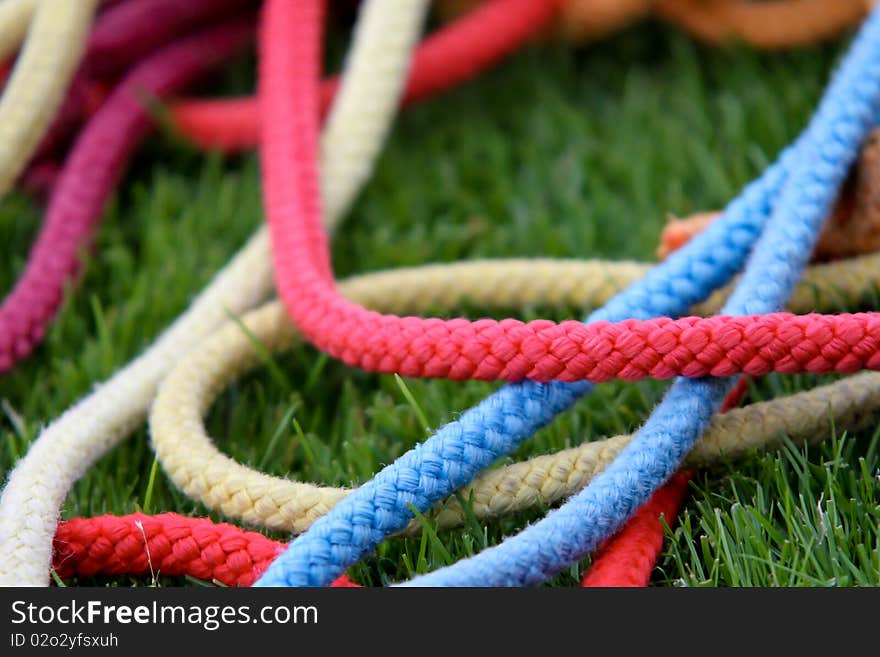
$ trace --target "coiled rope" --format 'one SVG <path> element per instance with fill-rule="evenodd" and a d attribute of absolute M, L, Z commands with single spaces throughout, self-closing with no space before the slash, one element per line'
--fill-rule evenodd
<path fill-rule="evenodd" d="M 474 474 L 521 441 L 590 389 L 587 383 L 566 386 L 525 384 L 505 388 L 390 466 L 335 507 L 331 513 L 317 521 L 308 533 L 294 541 L 284 555 L 272 564 L 258 584 L 325 584 L 390 533 L 402 529 L 412 517 L 411 505 L 422 510 L 470 480 Z M 591 318 L 602 320 L 679 313 L 735 272 L 770 209 L 773 196 L 787 174 L 798 149 L 810 147 L 819 129 L 812 127 L 803 139 L 758 181 L 748 187 L 741 198 L 729 206 L 725 216 L 644 279 Z M 280 77 L 260 88 L 272 101 L 277 93 L 277 106 L 269 101 L 267 108 L 288 110 L 295 118 L 297 109 L 285 107 L 282 93 L 304 100 L 306 109 L 314 102 L 314 70 L 305 64 L 316 59 L 319 10 L 314 3 L 297 3 L 295 8 L 270 1 L 263 36 L 265 47 L 261 64 L 269 74 L 301 71 L 301 76 Z M 309 196 L 311 169 L 310 136 L 302 133 L 300 142 L 286 145 L 294 160 L 280 160 L 297 174 L 291 178 L 299 188 L 299 196 L 288 200 L 303 214 L 318 207 Z M 838 110 L 834 97 L 854 97 L 852 76 L 837 75 L 819 115 L 825 121 Z M 299 57 L 295 63 L 285 58 L 287 51 L 281 47 L 282 37 L 296 33 Z M 311 129 L 307 116 L 298 118 L 294 125 Z M 274 197 L 270 194 L 267 205 L 271 217 Z M 865 42 L 862 38 L 860 52 L 864 58 Z M 653 294 L 644 294 L 653 287 L 659 290 Z M 857 58 L 857 67 L 867 63 Z M 837 164 L 849 165 L 843 157 Z M 274 183 L 269 175 L 266 188 Z M 289 140 L 289 134 L 275 136 Z M 282 253 L 291 247 L 285 243 Z"/>
<path fill-rule="evenodd" d="M 220 328 L 183 359 L 162 382 L 150 415 L 150 434 L 157 458 L 171 481 L 190 497 L 229 517 L 263 527 L 302 533 L 349 493 L 347 489 L 325 487 L 270 476 L 235 462 L 217 449 L 201 421 L 216 397 L 232 381 L 262 362 L 261 349 L 275 352 L 291 348 L 302 339 L 278 302 L 272 302 Z M 570 307 L 599 306 L 645 274 L 649 266 L 623 262 L 544 260 L 478 261 L 408 268 L 354 277 L 340 282 L 339 289 L 346 297 L 384 311 L 419 313 L 431 308 L 453 309 L 465 302 L 494 310 L 552 304 Z M 724 453 L 732 458 L 751 448 L 774 445 L 783 432 L 797 441 L 810 441 L 827 434 L 833 420 L 838 428 L 856 428 L 880 408 L 880 374 L 871 373 L 775 402 L 756 404 L 723 417 L 700 444 L 690 463 L 706 464 Z M 577 492 L 614 457 L 630 438 L 626 436 L 595 442 L 484 473 L 464 493 L 465 500 L 473 496 L 473 511 L 478 518 L 490 518 L 522 510 L 537 504 L 552 504 Z M 862 300 L 880 285 L 880 254 L 812 267 L 793 295 L 790 307 L 837 307 Z M 463 523 L 465 514 L 456 501 L 445 501 L 437 512 L 441 528 Z M 713 313 L 722 303 L 720 295 L 701 307 L 701 312 Z M 410 523 L 408 531 L 418 531 L 418 523 Z"/>

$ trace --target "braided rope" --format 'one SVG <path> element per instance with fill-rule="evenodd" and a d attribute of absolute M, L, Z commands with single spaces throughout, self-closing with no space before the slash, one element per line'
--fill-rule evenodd
<path fill-rule="evenodd" d="M 653 9 L 659 16 L 690 31 L 693 35 L 716 43 L 727 38 L 741 39 L 757 47 L 786 47 L 812 43 L 831 36 L 862 19 L 869 7 L 864 0 L 841 0 L 835 3 L 824 0 L 777 0 L 771 3 L 736 2 L 735 9 L 730 2 L 721 12 L 712 4 L 687 0 L 661 0 Z M 259 114 L 255 97 L 230 99 L 200 100 L 181 100 L 171 105 L 170 119 L 184 136 L 203 147 L 234 151 L 251 148 L 257 144 L 259 131 Z M 549 11 L 533 19 L 533 25 L 546 23 L 557 14 L 563 34 L 574 39 L 595 38 L 625 26 L 643 13 L 652 0 L 565 0 L 557 12 Z M 472 9 L 473 2 L 467 1 L 453 13 L 458 13 L 464 8 L 471 9 L 473 16 L 467 15 L 459 21 L 474 19 L 474 24 L 482 23 L 485 18 L 478 13 L 493 10 L 501 2 L 485 2 Z M 510 0 L 503 14 L 512 15 L 524 10 L 519 5 L 538 11 L 542 5 L 551 10 L 550 3 Z M 418 68 L 420 52 L 416 53 L 414 69 Z M 455 26 L 440 29 L 438 35 Z"/>
<path fill-rule="evenodd" d="M 52 194 L 41 231 L 30 253 L 26 268 L 13 289 L 0 305 L 0 373 L 9 370 L 16 361 L 27 356 L 42 339 L 46 328 L 63 300 L 64 286 L 80 268 L 80 250 L 90 242 L 105 205 L 134 148 L 152 127 L 152 120 L 143 99 L 144 92 L 160 96 L 181 88 L 222 61 L 250 37 L 246 24 L 221 28 L 182 40 L 147 59 L 125 77 L 83 131 L 74 146 Z"/>
<path fill-rule="evenodd" d="M 328 515 L 320 519 L 273 564 L 258 584 L 323 585 L 381 541 L 385 535 L 403 529 L 413 515 L 411 507 L 423 510 L 471 480 L 476 473 L 507 452 L 592 388 L 587 382 L 546 384 L 526 382 L 502 389 L 448 425 L 338 504 Z M 798 151 L 820 138 L 822 123 L 837 112 L 836 96 L 851 97 L 852 76 L 837 74 L 814 122 L 798 142 L 727 208 L 726 214 L 703 233 L 592 317 L 592 321 L 679 314 L 728 279 L 739 267 L 771 209 L 773 200 L 794 162 L 802 159 Z M 296 63 L 304 66 L 298 79 L 282 77 L 262 87 L 266 95 L 278 94 L 295 86 L 308 106 L 314 82 L 308 61 L 317 49 L 317 25 L 306 22 L 317 10 L 300 2 L 296 6 L 299 15 L 282 3 L 269 2 L 262 39 L 266 42 L 263 63 L 267 71 L 284 70 L 293 63 L 283 59 L 283 49 L 273 53 L 273 46 L 294 30 L 301 57 Z M 293 162 L 281 160 L 303 176 L 293 178 L 303 196 L 291 199 L 300 212 L 314 209 L 317 205 L 308 193 L 311 174 L 309 158 L 298 158 Z M 302 135 L 289 154 L 309 155 L 310 136 Z M 287 109 L 279 97 L 277 107 Z M 279 62 L 272 61 L 272 55 L 280 55 Z M 306 116 L 301 122 L 308 128 Z"/>
<path fill-rule="evenodd" d="M 313 345 L 350 365 L 369 371 L 420 377 L 491 380 L 580 381 L 602 382 L 617 378 L 626 379 L 719 376 L 738 374 L 851 372 L 861 369 L 880 369 L 880 314 L 799 317 L 786 313 L 760 316 L 633 320 L 594 323 L 504 320 L 428 319 L 381 314 L 345 300 L 334 287 L 326 237 L 322 229 L 315 160 L 318 105 L 316 38 L 289 38 L 269 22 L 266 42 L 284 44 L 273 49 L 267 47 L 260 73 L 267 119 L 262 140 L 264 197 L 272 242 L 278 292 L 296 325 Z M 294 20 L 304 25 L 315 24 L 304 6 Z"/>
<path fill-rule="evenodd" d="M 709 378 L 676 381 L 648 420 L 616 460 L 587 487 L 533 526 L 476 556 L 407 582 L 412 586 L 457 586 L 461 585 L 516 586 L 537 584 L 595 549 L 601 541 L 620 527 L 678 467 L 702 434 L 734 382 L 722 379 Z M 809 138 L 802 144 L 797 162 L 740 281 L 723 310 L 732 314 L 773 311 L 785 303 L 807 263 L 822 226 L 860 145 L 880 115 L 880 11 L 875 11 L 862 27 L 808 130 Z M 259 583 L 267 579 L 283 557 L 272 564 Z"/>
<path fill-rule="evenodd" d="M 620 531 L 597 551 L 589 569 L 581 579 L 581 587 L 644 587 L 648 585 L 651 573 L 662 549 L 664 535 L 663 518 L 671 525 L 684 501 L 691 475 L 687 473 L 681 473 L 674 476 L 661 488 L 656 491 L 649 501 L 638 510 Z"/>
<path fill-rule="evenodd" d="M 880 130 L 874 130 L 861 149 L 858 164 L 854 169 L 836 202 L 830 217 L 823 228 L 813 254 L 815 260 L 833 260 L 877 251 L 880 247 L 880 207 L 876 202 L 877 191 L 880 187 Z M 662 259 L 700 232 L 721 213 L 713 212 L 701 212 L 682 219 L 670 218 L 662 232 L 657 252 L 658 258 Z"/>
<path fill-rule="evenodd" d="M 560 0 L 491 0 L 427 37 L 416 49 L 412 61 L 411 74 L 406 83 L 402 101 L 405 105 L 441 92 L 466 81 L 488 68 L 519 47 L 552 19 Z M 259 135 L 259 111 L 255 97 L 203 101 L 193 100 L 176 102 L 170 106 L 169 118 L 177 130 L 202 148 L 235 151 L 256 146 Z M 330 77 L 322 84 L 320 97 L 322 113 L 329 107 L 339 82 L 338 78 Z"/>
<path fill-rule="evenodd" d="M 54 541 L 53 567 L 61 577 L 139 575 L 150 573 L 150 563 L 157 574 L 191 576 L 232 586 L 248 586 L 283 549 L 285 545 L 230 525 L 168 513 L 152 516 L 140 514 L 73 519 L 60 522 Z M 715 418 L 707 434 L 687 459 L 691 466 L 704 466 L 760 448 L 776 447 L 785 433 L 798 443 L 821 441 L 834 429 L 847 430 L 865 426 L 880 410 L 880 374 L 864 373 L 810 391 L 767 402 L 757 403 Z M 537 503 L 552 504 L 585 485 L 616 456 L 630 437 L 620 435 L 483 474 L 464 495 L 473 495 L 479 518 L 522 510 Z M 632 546 L 632 551 L 620 553 L 612 540 L 596 556 L 581 585 L 587 586 L 642 585 L 656 555 L 658 516 L 672 517 L 684 494 L 688 476 L 673 477 L 668 486 L 639 511 L 632 526 L 639 540 L 622 534 L 618 538 Z M 440 515 L 441 525 L 451 526 L 457 519 L 445 509 Z M 503 493 L 517 490 L 513 500 L 501 500 Z M 606 561 L 607 554 L 614 555 L 614 561 Z M 654 541 L 650 547 L 642 539 Z M 464 516 L 458 509 L 458 521 Z"/>
<path fill-rule="evenodd" d="M 61 578 L 77 576 L 85 577 L 156 574 L 170 576 L 188 576 L 229 586 L 248 587 L 283 548 L 283 544 L 255 532 L 248 532 L 234 526 L 205 519 L 187 517 L 172 513 L 158 514 L 153 516 L 137 513 L 124 516 L 107 515 L 90 518 L 76 518 L 59 523 L 54 539 L 53 567 Z M 354 586 L 344 574 L 330 586 Z"/>
<path fill-rule="evenodd" d="M 348 493 L 346 489 L 323 487 L 266 475 L 238 463 L 218 451 L 201 420 L 221 391 L 232 381 L 263 361 L 254 340 L 271 353 L 289 348 L 302 339 L 277 301 L 244 315 L 239 323 L 230 321 L 184 357 L 162 383 L 150 414 L 151 440 L 159 461 L 171 481 L 189 496 L 216 511 L 251 524 L 301 534 Z M 417 313 L 429 308 L 452 309 L 464 302 L 498 310 L 547 304 L 582 307 L 599 305 L 646 273 L 648 266 L 622 262 L 544 260 L 480 261 L 400 269 L 341 280 L 339 290 L 348 297 L 385 311 Z M 703 441 L 705 460 L 774 442 L 783 431 L 799 441 L 813 440 L 829 429 L 829 409 L 834 411 L 837 426 L 854 427 L 864 422 L 880 405 L 865 398 L 878 386 L 879 373 L 781 401 L 755 405 L 722 420 L 716 437 Z M 580 490 L 630 438 L 619 437 L 490 471 L 476 480 L 464 495 L 473 498 L 475 515 L 485 518 L 522 510 L 538 503 L 552 504 Z M 880 254 L 811 268 L 791 300 L 808 308 L 825 303 L 854 302 L 880 285 Z M 441 527 L 463 523 L 465 514 L 456 502 L 446 502 L 438 513 Z M 722 301 L 717 297 L 701 309 L 711 313 Z M 417 531 L 420 525 L 411 522 L 409 531 Z M 853 382 L 866 381 L 862 389 Z"/>
<path fill-rule="evenodd" d="M 138 514 L 120 517 L 107 515 L 91 518 L 77 518 L 60 522 L 53 543 L 53 568 L 60 577 L 111 575 L 185 575 L 229 586 L 249 586 L 266 567 L 284 548 L 283 544 L 227 524 L 214 524 L 209 519 L 193 518 L 167 513 L 154 516 Z M 661 548 L 664 531 L 662 518 L 674 518 L 683 501 L 690 474 L 675 476 L 639 510 L 621 531 L 597 552 L 589 570 L 580 582 L 582 587 L 646 586 Z M 345 575 L 341 575 L 330 587 L 358 587 Z"/>
<path fill-rule="evenodd" d="M 0 563 L 0 585 L 46 586 L 51 558 L 51 546 L 60 507 L 71 486 L 91 465 L 132 431 L 144 418 L 160 381 L 182 356 L 228 318 L 228 313 L 238 314 L 254 306 L 267 296 L 272 286 L 268 239 L 264 230 L 260 229 L 183 314 L 140 356 L 46 427 L 12 471 L 0 498 L 0 551 L 5 557 Z M 362 11 L 389 13 L 389 20 L 402 20 L 396 31 L 411 23 L 397 4 L 382 0 L 369 0 Z M 348 93 L 345 81 L 334 103 L 339 106 L 350 104 L 360 108 L 371 100 Z M 375 140 L 390 117 L 371 116 L 374 120 L 383 122 L 371 131 L 358 127 L 356 134 Z M 376 70 L 370 77 L 386 85 L 386 71 Z M 324 164 L 340 155 L 327 148 L 323 153 Z M 490 48 L 498 43 L 474 43 L 475 48 Z M 334 226 L 340 217 L 328 216 L 328 227 Z M 353 140 L 356 126 L 350 124 Z M 417 5 L 406 5 L 415 10 Z"/>
<path fill-rule="evenodd" d="M 58 2 L 51 0 L 40 0 L 36 7 L 25 43 L 0 100 L 0 199 L 7 192 L 30 159 L 49 126 L 71 80 L 85 45 L 88 28 L 98 0 L 79 0 L 75 2 Z"/>

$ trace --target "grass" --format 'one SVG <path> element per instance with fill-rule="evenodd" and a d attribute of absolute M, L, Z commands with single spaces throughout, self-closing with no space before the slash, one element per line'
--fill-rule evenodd
<path fill-rule="evenodd" d="M 670 29 L 645 24 L 601 44 L 576 50 L 554 45 L 528 49 L 474 83 L 415 108 L 400 118 L 372 179 L 334 241 L 334 262 L 339 276 L 382 268 L 488 256 L 547 256 L 651 259 L 665 215 L 721 206 L 769 163 L 806 123 L 843 43 L 779 54 L 757 54 L 745 48 L 706 49 Z M 37 355 L 0 380 L 0 473 L 6 472 L 48 422 L 143 349 L 177 315 L 254 230 L 261 216 L 257 158 L 206 156 L 167 137 L 150 141 L 137 157 L 101 227 L 96 251 Z M 823 446 L 755 456 L 699 473 L 681 522 L 670 534 L 653 580 L 658 585 L 880 585 L 880 432 L 832 436 Z M 426 436 L 425 426 L 437 428 L 496 388 L 490 384 L 411 380 L 355 372 L 305 347 L 280 355 L 224 392 L 207 418 L 208 429 L 230 456 L 271 473 L 339 485 L 362 482 Z M 63 509 L 64 516 L 170 510 L 201 515 L 208 512 L 175 490 L 157 466 L 141 427 L 102 460 L 73 488 Z M 428 514 L 420 538 L 390 540 L 349 572 L 363 584 L 378 585 L 442 566 L 502 540 L 547 511 L 537 510 L 484 525 L 472 517 L 464 529 L 437 533 Z M 521 459 L 636 428 L 663 394 L 663 383 L 607 384 L 525 444 L 511 459 Z M 0 264 L 0 286 L 7 290 L 21 269 L 41 213 L 36 202 L 15 195 L 0 204 L 0 238 L 11 256 Z M 751 390 L 754 399 L 766 398 L 816 385 L 817 377 L 769 377 Z M 583 307 L 518 310 L 524 318 L 583 316 Z M 245 61 L 212 91 L 248 89 Z M 586 560 L 558 576 L 551 584 L 573 585 L 587 566 Z M 115 585 L 151 584 L 146 578 L 110 580 Z M 158 584 L 194 584 L 193 580 L 164 578 L 158 573 Z"/>

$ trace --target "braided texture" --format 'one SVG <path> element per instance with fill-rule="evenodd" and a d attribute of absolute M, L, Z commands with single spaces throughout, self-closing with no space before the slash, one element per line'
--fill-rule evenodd
<path fill-rule="evenodd" d="M 74 2 L 56 2 L 52 0 L 40 0 L 37 5 L 24 47 L 17 60 L 11 76 L 0 99 L 0 198 L 6 193 L 32 156 L 61 102 L 84 48 L 88 28 L 98 0 L 78 0 Z"/>
<path fill-rule="evenodd" d="M 229 313 L 236 314 L 251 308 L 267 296 L 272 286 L 268 239 L 261 229 L 214 279 L 192 304 L 157 340 L 147 351 L 46 427 L 12 471 L 0 498 L 0 551 L 5 555 L 0 564 L 0 585 L 47 586 L 52 543 L 60 507 L 71 486 L 91 465 L 132 431 L 144 418 L 160 381 L 185 353 L 195 346 L 216 327 L 227 321 Z M 364 5 L 363 11 L 393 12 L 404 19 L 394 2 L 371 0 Z M 350 94 L 344 81 L 335 103 L 362 106 L 370 100 Z M 371 131 L 357 130 L 357 134 L 377 137 L 385 132 L 382 125 Z M 339 155 L 328 148 L 323 154 L 324 163 Z M 339 217 L 328 216 L 328 228 L 334 227 Z M 374 78 L 381 79 L 386 73 L 377 69 Z M 391 117 L 372 117 L 387 122 Z"/>
<path fill-rule="evenodd" d="M 81 249 L 89 243 L 108 199 L 133 149 L 153 124 L 142 94 L 164 95 L 180 88 L 219 63 L 249 39 L 248 26 L 236 25 L 189 38 L 169 47 L 140 64 L 121 82 L 78 138 L 51 197 L 42 229 L 31 252 L 26 268 L 13 290 L 0 304 L 0 373 L 9 370 L 16 361 L 28 355 L 43 336 L 47 325 L 54 316 L 63 299 L 64 286 L 79 269 Z"/>
<path fill-rule="evenodd" d="M 53 566 L 60 576 L 141 575 L 151 572 L 168 575 L 187 575 L 232 586 L 248 586 L 285 547 L 261 535 L 224 524 L 172 514 L 152 516 L 137 515 L 118 517 L 77 518 L 59 523 L 54 543 Z M 798 443 L 820 440 L 834 430 L 849 430 L 865 426 L 880 409 L 880 374 L 865 373 L 783 399 L 754 404 L 715 419 L 706 435 L 689 457 L 689 464 L 703 466 L 777 443 L 787 433 Z M 522 510 L 535 503 L 552 504 L 578 489 L 615 457 L 629 437 L 625 436 L 589 444 L 494 471 L 479 478 L 464 494 L 475 498 L 475 510 L 481 517 Z M 669 481 L 596 556 L 581 585 L 585 586 L 645 586 L 662 539 L 661 513 L 669 521 L 681 504 L 689 477 L 681 474 Z M 464 519 L 463 511 L 445 509 L 439 518 L 446 527 Z M 351 583 L 342 576 L 331 585 L 350 587 Z M 491 501 L 489 511 L 482 515 L 487 496 Z"/>
<path fill-rule="evenodd" d="M 522 45 L 553 18 L 561 0 L 491 0 L 426 38 L 417 48 L 412 59 L 411 72 L 403 92 L 403 103 L 408 104 L 446 90 L 470 79 Z M 259 108 L 255 97 L 204 101 L 183 101 L 173 104 L 170 109 L 170 118 L 178 130 L 203 148 L 216 148 L 235 151 L 256 146 L 259 138 Z M 338 86 L 338 79 L 332 76 L 324 82 L 319 93 L 322 113 L 328 108 Z"/>
<path fill-rule="evenodd" d="M 422 511 L 470 481 L 475 474 L 512 449 L 591 389 L 587 382 L 541 384 L 526 382 L 503 388 L 386 468 L 313 525 L 309 532 L 295 540 L 257 584 L 324 585 L 381 541 L 385 535 L 403 529 L 412 517 L 412 506 Z M 748 251 L 770 213 L 775 198 L 805 143 L 809 144 L 816 130 L 811 127 L 792 149 L 785 151 L 776 165 L 770 167 L 759 180 L 749 185 L 718 221 L 642 279 L 590 317 L 591 322 L 680 314 L 728 280 L 742 265 Z M 267 4 L 271 18 L 261 36 L 264 46 L 263 65 L 272 70 L 272 43 L 282 35 L 280 26 L 287 20 L 289 29 L 298 29 L 300 54 L 314 59 L 317 48 L 317 27 L 307 24 L 308 12 L 300 17 L 287 14 L 292 8 L 272 2 Z M 299 156 L 309 153 L 310 136 L 304 135 L 301 143 L 288 144 L 297 172 L 291 179 L 300 189 L 294 205 L 301 215 L 317 206 L 309 196 L 308 161 Z M 848 98 L 853 78 L 838 75 L 819 113 L 823 118 L 838 109 L 833 99 L 841 92 Z M 314 95 L 309 91 L 310 72 L 305 68 L 301 80 L 279 79 L 276 84 L 303 86 L 306 100 Z M 285 58 L 280 48 L 278 69 L 285 70 Z M 279 92 L 273 84 L 265 89 L 267 95 Z M 305 3 L 297 3 L 297 10 L 305 12 Z"/>
<path fill-rule="evenodd" d="M 650 500 L 637 511 L 620 532 L 613 537 L 598 550 L 589 569 L 581 580 L 581 587 L 644 587 L 648 585 L 651 573 L 662 549 L 664 533 L 663 518 L 669 525 L 677 515 L 686 495 L 688 484 L 692 476 L 688 473 L 681 473 L 674 476 L 652 496 Z"/>
<path fill-rule="evenodd" d="M 255 532 L 248 532 L 231 525 L 169 513 L 151 516 L 138 513 L 125 516 L 100 516 L 92 518 L 76 518 L 59 523 L 54 540 L 53 567 L 61 578 L 152 574 L 170 576 L 188 576 L 228 586 L 248 587 L 283 548 L 283 544 Z M 342 576 L 330 586 L 354 586 L 347 577 Z"/>
<path fill-rule="evenodd" d="M 263 361 L 253 340 L 271 352 L 289 348 L 301 339 L 277 301 L 226 324 L 182 360 L 162 383 L 150 416 L 151 441 L 162 466 L 174 484 L 207 507 L 252 524 L 301 534 L 350 492 L 269 476 L 240 464 L 218 451 L 201 420 L 216 397 L 230 382 Z M 637 277 L 643 268 L 627 263 L 587 261 L 501 260 L 418 267 L 361 276 L 340 282 L 340 290 L 348 297 L 385 311 L 417 312 L 429 308 L 453 308 L 464 301 L 491 308 L 533 307 L 546 302 L 578 306 L 598 305 Z M 880 407 L 880 374 L 865 374 L 791 398 L 748 407 L 718 419 L 692 456 L 694 463 L 710 463 L 723 454 L 734 457 L 754 447 L 773 447 L 783 433 L 800 442 L 817 440 L 830 432 L 832 418 L 838 428 L 862 426 Z M 485 519 L 525 509 L 539 503 L 552 504 L 578 491 L 619 453 L 630 437 L 621 436 L 489 471 L 475 480 L 465 493 L 465 499 L 472 497 L 474 514 Z M 880 255 L 814 267 L 795 296 L 812 305 L 812 293 L 829 287 L 855 301 L 880 281 Z M 455 501 L 446 501 L 437 513 L 442 527 L 463 523 L 465 513 Z M 835 284 L 851 277 L 837 274 L 857 267 L 870 279 L 865 288 L 842 291 Z M 413 521 L 407 531 L 418 531 L 419 525 Z"/>
<path fill-rule="evenodd" d="M 721 379 L 677 380 L 643 427 L 615 461 L 588 486 L 542 520 L 499 545 L 449 567 L 411 580 L 410 585 L 458 586 L 462 585 L 519 586 L 539 583 L 595 549 L 601 541 L 619 528 L 674 472 L 707 427 L 733 382 Z M 796 162 L 766 228 L 756 246 L 742 279 L 722 310 L 735 314 L 773 311 L 786 302 L 810 256 L 826 217 L 859 147 L 880 115 L 880 11 L 875 11 L 863 26 L 811 123 Z"/>
<path fill-rule="evenodd" d="M 335 288 L 330 269 L 327 241 L 322 229 L 316 165 L 318 100 L 316 36 L 300 39 L 277 37 L 265 41 L 285 44 L 275 53 L 267 48 L 262 59 L 261 78 L 267 120 L 263 137 L 263 186 L 276 270 L 276 287 L 295 324 L 313 345 L 348 364 L 365 370 L 417 377 L 519 381 L 524 379 L 603 382 L 616 379 L 728 376 L 738 374 L 850 372 L 880 368 L 880 314 L 799 317 L 786 313 L 760 316 L 635 320 L 594 323 L 504 320 L 426 319 L 381 314 L 349 302 Z M 318 24 L 307 13 L 307 2 L 294 20 L 304 25 Z M 284 33 L 283 28 L 266 25 L 267 34 Z"/>
<path fill-rule="evenodd" d="M 644 587 L 648 585 L 653 570 L 662 549 L 666 525 L 671 525 L 683 505 L 689 482 L 694 475 L 689 471 L 684 471 L 674 476 L 652 495 L 651 499 L 636 511 L 619 532 L 603 543 L 594 555 L 589 569 L 582 578 L 580 587 Z M 725 413 L 738 406 L 747 389 L 748 379 L 742 376 L 724 400 L 721 411 Z"/>
<path fill-rule="evenodd" d="M 880 188 L 880 129 L 875 129 L 860 151 L 858 164 L 850 174 L 830 216 L 823 229 L 813 254 L 813 259 L 821 261 L 838 259 L 880 250 L 880 206 L 877 202 L 877 193 Z M 671 218 L 663 229 L 656 255 L 661 259 L 684 244 L 694 235 L 702 231 L 720 213 L 714 212 L 700 212 L 683 219 Z"/>

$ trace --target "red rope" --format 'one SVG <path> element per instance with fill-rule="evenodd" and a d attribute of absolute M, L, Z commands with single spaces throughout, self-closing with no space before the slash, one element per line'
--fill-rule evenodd
<path fill-rule="evenodd" d="M 229 586 L 250 586 L 286 545 L 254 532 L 248 532 L 227 523 L 217 523 L 205 518 L 194 518 L 168 513 L 153 516 L 138 513 L 124 516 L 107 515 L 90 518 L 76 518 L 59 523 L 54 541 L 53 567 L 60 578 L 127 575 L 138 576 L 152 573 L 168 576 L 188 576 Z M 331 585 L 349 587 L 355 586 L 344 574 Z"/>
<path fill-rule="evenodd" d="M 491 0 L 427 37 L 415 51 L 403 100 L 405 104 L 418 101 L 467 81 L 515 50 L 551 22 L 560 4 L 560 0 Z M 170 115 L 177 130 L 203 148 L 237 150 L 254 147 L 259 139 L 259 111 L 257 98 L 247 97 L 221 100 L 183 101 L 171 106 Z M 321 115 L 327 111 L 339 86 L 339 77 L 331 77 L 323 82 L 320 92 Z"/>

